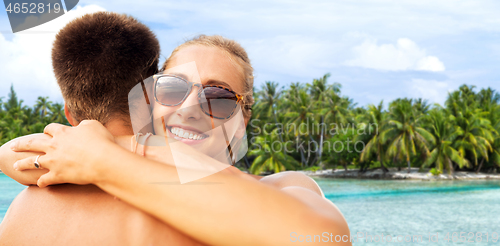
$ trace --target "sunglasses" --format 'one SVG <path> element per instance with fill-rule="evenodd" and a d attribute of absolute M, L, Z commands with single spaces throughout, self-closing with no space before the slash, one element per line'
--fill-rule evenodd
<path fill-rule="evenodd" d="M 209 116 L 218 119 L 229 119 L 233 114 L 239 102 L 243 100 L 244 97 L 231 90 L 222 86 L 214 85 L 203 85 L 199 83 L 190 82 L 180 77 L 173 75 L 154 75 L 154 97 L 157 102 L 165 106 L 177 106 L 184 102 L 191 92 L 193 87 L 196 86 L 199 88 L 198 95 L 198 101 L 203 112 Z"/>

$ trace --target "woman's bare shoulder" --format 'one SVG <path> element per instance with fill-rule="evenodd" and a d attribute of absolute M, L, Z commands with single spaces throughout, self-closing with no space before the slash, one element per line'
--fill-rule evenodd
<path fill-rule="evenodd" d="M 313 179 L 306 175 L 300 172 L 290 171 L 286 171 L 269 175 L 264 177 L 256 175 L 248 174 L 241 171 L 235 167 L 231 166 L 225 171 L 234 174 L 239 175 L 248 179 L 256 180 L 264 184 L 272 186 L 276 188 L 281 189 L 288 187 L 300 187 L 305 188 L 314 192 L 322 197 L 324 196 L 322 191 L 317 183 Z"/>
<path fill-rule="evenodd" d="M 293 186 L 306 188 L 314 192 L 323 197 L 323 193 L 319 186 L 313 179 L 306 175 L 300 172 L 292 171 L 286 171 L 277 173 L 263 177 L 260 182 L 271 185 L 280 189 L 287 187 L 293 187 Z"/>

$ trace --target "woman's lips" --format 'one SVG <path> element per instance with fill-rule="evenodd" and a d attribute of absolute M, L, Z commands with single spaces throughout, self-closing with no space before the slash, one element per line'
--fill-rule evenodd
<path fill-rule="evenodd" d="M 198 144 L 206 140 L 209 136 L 209 135 L 190 130 L 187 130 L 181 127 L 175 126 L 167 126 L 168 132 L 168 137 L 171 137 L 177 140 L 189 145 L 193 145 Z"/>

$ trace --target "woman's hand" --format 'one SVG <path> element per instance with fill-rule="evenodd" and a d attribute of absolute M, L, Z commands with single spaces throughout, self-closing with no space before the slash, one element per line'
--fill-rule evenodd
<path fill-rule="evenodd" d="M 84 184 L 94 183 L 99 174 L 99 168 L 100 159 L 108 153 L 107 151 L 115 146 L 114 139 L 110 132 L 100 123 L 96 121 L 83 121 L 76 127 L 70 127 L 54 123 L 49 125 L 45 128 L 44 133 L 50 135 L 52 138 L 48 140 L 35 139 L 29 140 L 20 139 L 15 141 L 11 145 L 12 150 L 19 152 L 37 152 L 46 153 L 38 157 L 38 162 L 42 168 L 50 170 L 49 172 L 41 176 L 37 183 L 38 187 L 45 187 L 49 185 L 65 183 Z M 36 156 L 17 161 L 14 165 L 14 169 L 20 171 L 38 168 L 35 166 Z"/>

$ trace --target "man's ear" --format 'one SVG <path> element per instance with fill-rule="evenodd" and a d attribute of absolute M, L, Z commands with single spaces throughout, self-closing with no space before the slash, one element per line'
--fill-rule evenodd
<path fill-rule="evenodd" d="M 70 125 L 75 126 L 79 125 L 77 123 L 76 125 L 76 120 L 72 117 L 66 104 L 65 102 L 64 107 L 64 109 L 65 115 L 67 119 L 70 124 Z"/>

